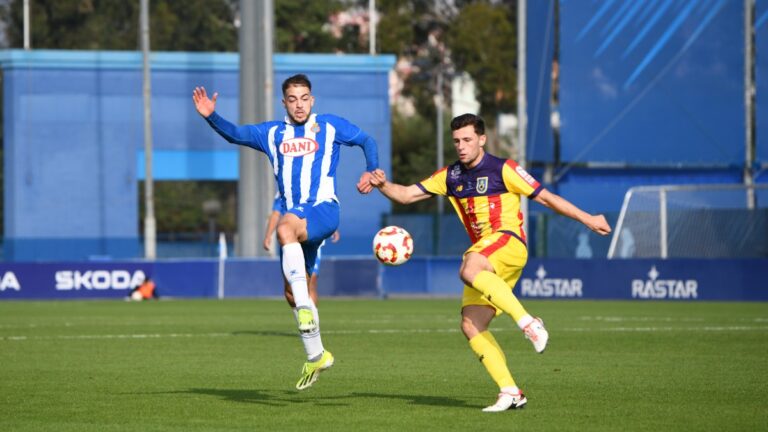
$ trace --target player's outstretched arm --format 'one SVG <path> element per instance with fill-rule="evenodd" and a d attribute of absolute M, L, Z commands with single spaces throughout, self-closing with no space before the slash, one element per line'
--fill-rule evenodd
<path fill-rule="evenodd" d="M 370 181 L 370 185 L 378 189 L 384 195 L 391 200 L 403 204 L 409 204 L 429 198 L 431 195 L 425 192 L 416 185 L 405 186 L 387 181 L 385 172 L 381 169 L 377 169 L 371 173 Z"/>
<path fill-rule="evenodd" d="M 267 221 L 267 225 L 264 239 L 263 240 L 263 246 L 264 250 L 269 251 L 271 248 L 273 241 L 273 235 L 275 231 L 281 215 L 280 211 L 273 211 Z"/>
<path fill-rule="evenodd" d="M 213 94 L 212 98 L 209 98 L 206 91 L 204 87 L 200 86 L 201 87 L 195 87 L 192 98 L 196 108 L 199 114 L 205 118 L 209 117 L 215 110 L 215 106 L 218 95 L 218 93 Z"/>
<path fill-rule="evenodd" d="M 560 214 L 571 218 L 580 222 L 596 233 L 602 235 L 606 235 L 611 232 L 611 228 L 603 214 L 596 215 L 592 215 L 580 209 L 565 199 L 556 194 L 552 193 L 544 188 L 533 200 L 555 211 Z"/>
<path fill-rule="evenodd" d="M 253 125 L 247 125 L 239 126 L 230 122 L 219 115 L 215 111 L 216 102 L 218 97 L 218 93 L 214 93 L 210 99 L 204 87 L 194 87 L 192 98 L 197 111 L 219 135 L 231 143 L 248 146 L 265 153 L 270 152 L 265 147 L 265 133 L 259 131 L 259 129 Z"/>

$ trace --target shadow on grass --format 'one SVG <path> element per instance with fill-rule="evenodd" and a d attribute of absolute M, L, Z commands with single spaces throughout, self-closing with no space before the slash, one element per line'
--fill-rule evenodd
<path fill-rule="evenodd" d="M 410 404 L 419 405 L 436 406 L 477 408 L 477 406 L 467 404 L 466 401 L 448 397 L 441 396 L 421 395 L 386 394 L 380 393 L 364 393 L 354 392 L 345 397 L 354 398 L 365 398 L 388 399 L 393 399 L 402 400 Z"/>
<path fill-rule="evenodd" d="M 215 396 L 227 401 L 231 401 L 245 403 L 255 403 L 273 406 L 281 406 L 285 405 L 278 399 L 275 399 L 274 396 L 266 392 L 260 390 L 246 389 L 203 389 L 197 388 L 187 391 L 190 393 Z"/>
<path fill-rule="evenodd" d="M 309 393 L 282 390 L 278 391 L 273 391 L 253 389 L 225 389 L 194 388 L 185 390 L 167 393 L 180 394 L 187 393 L 214 396 L 226 401 L 261 404 L 271 406 L 284 406 L 288 404 L 314 404 L 320 406 L 350 406 L 350 401 L 365 398 L 378 399 L 401 400 L 408 404 L 441 407 L 462 407 L 475 409 L 480 406 L 467 404 L 466 401 L 449 397 L 428 395 L 375 393 L 361 392 L 354 392 L 343 395 L 313 395 Z"/>

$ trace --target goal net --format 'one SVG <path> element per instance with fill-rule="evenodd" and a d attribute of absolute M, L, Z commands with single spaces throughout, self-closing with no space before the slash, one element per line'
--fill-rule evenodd
<path fill-rule="evenodd" d="M 735 258 L 768 257 L 768 185 L 711 184 L 707 185 L 674 185 L 633 187 L 626 193 L 619 217 L 615 227 L 607 258 Z"/>

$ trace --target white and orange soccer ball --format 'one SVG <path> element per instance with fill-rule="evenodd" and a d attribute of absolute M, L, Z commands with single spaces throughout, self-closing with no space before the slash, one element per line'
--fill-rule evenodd
<path fill-rule="evenodd" d="M 408 261 L 411 257 L 413 253 L 413 240 L 410 234 L 403 228 L 396 226 L 388 226 L 378 231 L 373 240 L 373 251 L 376 258 L 382 263 L 388 265 L 399 265 Z"/>

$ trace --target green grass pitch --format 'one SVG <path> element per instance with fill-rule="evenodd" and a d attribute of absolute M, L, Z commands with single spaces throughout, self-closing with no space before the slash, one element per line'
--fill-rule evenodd
<path fill-rule="evenodd" d="M 492 327 L 507 356 L 513 375 L 530 400 L 526 409 L 492 415 L 479 410 L 494 402 L 497 390 L 459 332 L 459 299 L 320 300 L 323 341 L 336 357 L 336 364 L 311 388 L 300 393 L 294 389 L 304 358 L 291 313 L 282 300 L 174 300 L 140 303 L 117 301 L 0 302 L 0 431 L 388 431 L 471 430 L 581 431 L 768 430 L 768 307 L 765 303 L 525 301 L 527 309 L 543 317 L 552 337 L 546 353 L 538 355 L 506 316 L 498 317 Z"/>

